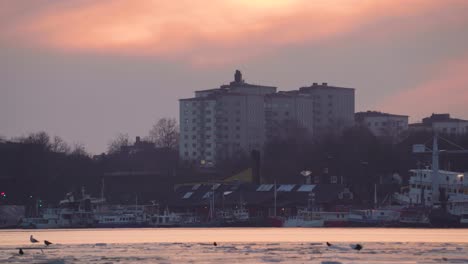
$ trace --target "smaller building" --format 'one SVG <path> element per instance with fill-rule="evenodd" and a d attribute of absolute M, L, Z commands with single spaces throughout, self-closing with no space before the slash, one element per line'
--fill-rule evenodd
<path fill-rule="evenodd" d="M 446 113 L 442 114 L 433 114 L 429 117 L 423 118 L 422 122 L 418 123 L 410 124 L 410 129 L 414 131 L 436 131 L 443 134 L 456 135 L 463 135 L 468 133 L 468 120 L 466 120 L 455 118 L 451 118 L 450 114 Z"/>
<path fill-rule="evenodd" d="M 406 131 L 408 128 L 408 121 L 409 117 L 405 115 L 398 115 L 373 111 L 368 111 L 366 112 L 359 112 L 355 114 L 355 120 L 356 124 L 362 126 L 366 127 L 377 137 L 386 137 L 395 140 L 399 138 L 402 132 Z"/>

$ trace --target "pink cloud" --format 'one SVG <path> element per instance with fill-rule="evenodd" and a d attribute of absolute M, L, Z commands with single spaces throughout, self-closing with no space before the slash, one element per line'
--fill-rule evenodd
<path fill-rule="evenodd" d="M 216 64 L 245 59 L 274 51 L 286 46 L 306 42 L 321 42 L 347 34 L 383 18 L 397 19 L 422 14 L 430 14 L 450 5 L 445 2 L 434 0 L 411 0 L 402 2 L 391 0 L 318 0 L 314 1 L 304 0 L 224 0 L 214 1 L 206 0 L 192 1 L 186 0 L 174 1 L 152 0 L 119 0 L 97 1 L 82 0 L 73 2 L 54 2 L 42 5 L 37 12 L 19 18 L 10 16 L 13 22 L 3 27 L 7 39 L 27 45 L 39 45 L 47 48 L 69 52 L 93 52 L 164 57 L 169 59 L 186 60 L 199 65 Z M 25 2 L 19 1 L 0 2 L 0 10 L 4 7 L 5 17 L 25 7 Z M 463 1 L 453 0 L 451 8 L 468 4 Z M 396 25 L 393 31 L 402 31 L 407 28 Z"/>
<path fill-rule="evenodd" d="M 413 121 L 417 121 L 433 113 L 450 113 L 457 117 L 464 118 L 468 118 L 468 56 L 466 56 L 439 66 L 430 73 L 428 72 L 429 78 L 415 87 L 409 87 L 403 91 L 392 96 L 379 104 L 379 109 L 392 113 L 407 114 L 411 113 L 413 116 L 409 117 Z"/>

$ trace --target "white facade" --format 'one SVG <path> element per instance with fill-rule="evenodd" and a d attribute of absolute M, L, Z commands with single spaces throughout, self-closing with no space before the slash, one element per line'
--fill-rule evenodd
<path fill-rule="evenodd" d="M 355 100 L 355 89 L 331 86 L 326 83 L 319 84 L 315 83 L 312 86 L 299 88 L 299 93 L 313 97 L 314 103 L 314 108 L 313 112 L 314 120 L 314 135 L 319 135 L 334 132 L 340 132 L 343 128 L 354 126 Z"/>
<path fill-rule="evenodd" d="M 433 130 L 437 131 L 444 134 L 459 135 L 467 134 L 468 132 L 468 121 L 461 120 L 458 120 L 454 121 L 437 121 L 432 123 L 432 126 Z"/>
<path fill-rule="evenodd" d="M 359 125 L 367 127 L 375 136 L 380 137 L 388 137 L 394 139 L 396 139 L 400 134 L 408 129 L 408 116 L 402 115 L 396 115 L 378 112 L 367 111 L 369 112 L 360 112 L 355 114 L 356 121 Z"/>
<path fill-rule="evenodd" d="M 313 136 L 314 114 L 313 116 L 314 103 L 312 97 L 295 95 L 281 94 L 273 94 L 265 97 L 265 110 L 266 132 L 267 138 L 278 136 L 276 133 L 282 125 L 287 125 L 288 120 L 296 123 L 307 130 Z"/>
<path fill-rule="evenodd" d="M 421 123 L 410 124 L 411 130 L 436 131 L 442 134 L 457 135 L 463 135 L 468 133 L 468 120 L 466 120 L 455 118 L 451 118 L 449 114 L 432 114 L 431 116 L 423 119 Z"/>
<path fill-rule="evenodd" d="M 264 95 L 277 92 L 275 87 L 246 84 L 239 75 L 235 81 L 216 89 L 196 91 L 194 98 L 180 99 L 180 138 L 179 151 L 181 159 L 195 162 L 208 167 L 213 164 L 219 159 L 228 158 L 241 153 L 248 154 L 252 149 L 261 150 L 265 141 L 265 118 Z"/>

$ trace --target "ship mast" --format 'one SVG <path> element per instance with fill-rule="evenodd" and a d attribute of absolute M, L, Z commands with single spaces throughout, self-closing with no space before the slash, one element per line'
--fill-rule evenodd
<path fill-rule="evenodd" d="M 432 204 L 439 200 L 439 159 L 438 140 L 438 136 L 436 132 L 434 132 L 433 140 L 432 159 L 432 187 L 431 185 L 432 191 Z"/>

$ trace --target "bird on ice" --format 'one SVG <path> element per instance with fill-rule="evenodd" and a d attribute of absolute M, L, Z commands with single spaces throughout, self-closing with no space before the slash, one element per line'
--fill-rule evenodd
<path fill-rule="evenodd" d="M 358 244 L 354 245 L 350 245 L 352 249 L 354 249 L 358 251 L 359 251 L 364 247 L 362 245 Z"/>
<path fill-rule="evenodd" d="M 51 245 L 52 244 L 54 243 L 47 241 L 49 240 L 44 240 L 44 244 L 47 246 Z"/>
<path fill-rule="evenodd" d="M 217 246 L 217 243 L 215 242 L 212 244 L 215 246 Z"/>
<path fill-rule="evenodd" d="M 30 237 L 30 242 L 33 243 L 38 243 L 39 241 L 34 238 L 32 234 Z"/>
<path fill-rule="evenodd" d="M 332 246 L 332 244 L 328 242 L 326 242 L 326 244 L 328 247 Z"/>
<path fill-rule="evenodd" d="M 19 251 L 19 255 L 24 255 L 24 253 L 22 249 L 20 247 Z"/>

